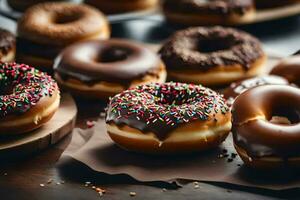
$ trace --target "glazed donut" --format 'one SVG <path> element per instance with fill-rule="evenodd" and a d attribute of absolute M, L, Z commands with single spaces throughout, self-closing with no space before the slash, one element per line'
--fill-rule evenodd
<path fill-rule="evenodd" d="M 187 0 L 166 0 L 163 4 L 163 12 L 167 20 L 172 23 L 190 26 L 207 25 L 231 25 L 243 23 L 248 22 L 253 20 L 255 16 L 255 8 L 253 0 L 215 0 L 209 1 Z"/>
<path fill-rule="evenodd" d="M 262 49 L 260 42 L 255 38 L 244 32 L 229 28 L 218 27 L 196 27 L 176 32 L 163 46 L 159 52 L 167 68 L 169 80 L 202 84 L 206 86 L 218 86 L 231 83 L 231 82 L 260 74 L 265 64 L 266 56 Z"/>
<path fill-rule="evenodd" d="M 87 98 L 91 98 L 106 99 L 131 87 L 141 84 L 153 82 L 165 82 L 166 78 L 166 72 L 164 64 L 156 54 L 141 44 L 135 42 L 118 39 L 110 39 L 112 40 L 100 41 L 86 41 L 74 44 L 68 47 L 59 55 L 54 64 L 55 78 L 62 87 L 78 96 L 83 96 Z"/>
<path fill-rule="evenodd" d="M 20 62 L 28 63 L 41 68 L 45 71 L 51 72 L 54 58 L 56 57 L 63 48 L 73 43 L 80 41 L 94 39 L 107 39 L 110 34 L 108 23 L 105 17 L 97 10 L 89 6 L 70 3 L 59 3 L 44 3 L 38 4 L 28 9 L 18 23 L 17 56 L 17 60 Z"/>
<path fill-rule="evenodd" d="M 85 0 L 85 4 L 89 4 L 97 8 L 102 11 L 102 12 L 111 14 L 114 13 L 121 13 L 133 11 L 143 10 L 155 7 L 158 3 L 158 0 Z"/>
<path fill-rule="evenodd" d="M 8 5 L 13 9 L 19 11 L 24 11 L 28 8 L 38 3 L 46 2 L 50 0 L 7 0 Z M 65 0 L 54 0 L 57 1 L 67 1 Z"/>
<path fill-rule="evenodd" d="M 106 114 L 106 119 L 107 131 L 112 140 L 118 145 L 123 148 L 132 151 L 154 154 L 186 153 L 205 150 L 218 146 L 227 136 L 231 128 L 231 113 L 222 96 L 211 90 L 202 86 L 182 83 L 171 83 L 160 84 L 155 83 L 137 86 L 137 87 L 123 92 L 112 98 L 109 103 Z"/>
<path fill-rule="evenodd" d="M 15 36 L 11 33 L 6 30 L 0 28 L 0 62 L 10 62 L 14 61 L 15 57 L 16 47 L 16 43 Z"/>
<path fill-rule="evenodd" d="M 299 88 L 300 86 L 300 55 L 296 55 L 298 54 L 294 55 L 285 59 L 284 59 L 271 70 L 270 74 L 281 76 L 288 80 L 289 82 L 298 86 Z"/>
<path fill-rule="evenodd" d="M 227 103 L 230 105 L 232 105 L 236 97 L 238 96 L 249 89 L 250 89 L 257 86 L 264 85 L 288 85 L 289 83 L 287 80 L 281 77 L 273 75 L 263 75 L 265 76 L 256 77 L 239 81 L 235 82 L 232 83 L 229 87 L 224 90 L 223 95 L 224 93 L 224 98 L 227 99 Z"/>
<path fill-rule="evenodd" d="M 283 6 L 289 5 L 291 4 L 300 3 L 300 0 L 255 0 L 256 7 L 259 9 L 271 8 Z"/>
<path fill-rule="evenodd" d="M 55 81 L 50 76 L 24 64 L 9 63 L 2 63 L 0 69 L 0 112 L 0 135 L 13 135 L 25 133 L 37 129 L 50 120 L 58 108 L 60 101 L 60 97 L 59 90 Z"/>
<path fill-rule="evenodd" d="M 300 145 L 300 125 L 299 121 L 300 105 L 300 90 L 294 87 L 282 85 L 263 85 L 248 90 L 237 97 L 232 108 L 232 130 L 235 148 L 246 165 L 258 169 L 271 169 L 283 167 L 300 167 L 300 159 L 299 155 Z"/>

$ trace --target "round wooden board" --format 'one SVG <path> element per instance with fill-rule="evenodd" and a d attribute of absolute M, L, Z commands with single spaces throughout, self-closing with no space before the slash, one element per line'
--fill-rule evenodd
<path fill-rule="evenodd" d="M 60 106 L 58 110 L 50 121 L 40 128 L 34 131 L 20 136 L 4 137 L 0 137 L 0 156 L 19 156 L 25 155 L 42 150 L 56 143 L 65 136 L 71 132 L 74 127 L 77 113 L 77 108 L 75 103 L 72 97 L 68 94 L 62 94 Z"/>

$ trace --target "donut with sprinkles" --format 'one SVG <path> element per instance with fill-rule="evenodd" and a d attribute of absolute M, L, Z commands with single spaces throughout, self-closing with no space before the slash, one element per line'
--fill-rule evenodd
<path fill-rule="evenodd" d="M 25 64 L 9 63 L 0 63 L 0 118 L 0 135 L 12 135 L 25 133 L 38 128 L 49 121 L 58 108 L 60 99 L 59 89 L 56 82 L 48 75 L 36 69 Z"/>
<path fill-rule="evenodd" d="M 158 154 L 188 152 L 200 151 L 218 146 L 227 136 L 231 128 L 231 114 L 225 99 L 219 94 L 212 90 L 199 85 L 172 82 L 163 84 L 155 83 L 141 85 L 123 92 L 111 98 L 106 111 L 106 119 L 107 131 L 112 140 L 125 149 L 133 151 Z"/>

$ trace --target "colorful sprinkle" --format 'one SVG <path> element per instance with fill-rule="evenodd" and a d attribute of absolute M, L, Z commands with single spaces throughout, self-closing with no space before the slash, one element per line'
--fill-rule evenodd
<path fill-rule="evenodd" d="M 10 114 L 23 113 L 29 110 L 32 106 L 36 105 L 41 98 L 45 96 L 51 96 L 57 88 L 57 84 L 51 77 L 44 73 L 34 68 L 24 64 L 8 63 L 1 63 L 0 66 L 0 117 L 4 117 Z"/>
<path fill-rule="evenodd" d="M 163 84 L 155 83 L 143 85 L 125 91 L 111 98 L 106 115 L 106 122 L 111 122 L 112 121 L 117 124 L 125 124 L 139 129 L 140 130 L 145 132 L 150 131 L 154 132 L 160 139 L 166 138 L 166 133 L 177 127 L 178 124 L 187 123 L 191 121 L 198 120 L 207 121 L 211 112 L 219 112 L 225 114 L 230 110 L 222 96 L 215 92 L 207 88 L 197 85 L 171 82 Z"/>

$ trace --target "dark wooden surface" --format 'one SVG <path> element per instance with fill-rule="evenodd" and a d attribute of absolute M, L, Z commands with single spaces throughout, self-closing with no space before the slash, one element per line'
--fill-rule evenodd
<path fill-rule="evenodd" d="M 189 183 L 178 189 L 169 188 L 165 191 L 161 190 L 164 186 L 157 183 L 153 183 L 145 185 L 120 177 L 113 177 L 93 172 L 93 171 L 81 164 L 73 160 L 69 160 L 58 166 L 57 161 L 70 140 L 70 135 L 58 144 L 42 152 L 24 158 L 12 159 L 7 159 L 0 158 L 0 199 L 6 200 L 15 199 L 27 200 L 82 199 L 152 199 L 242 199 L 274 199 L 279 198 L 300 199 L 300 190 L 295 189 L 283 191 L 276 191 L 243 187 L 217 183 L 199 183 L 200 188 L 195 188 L 193 183 Z M 266 47 L 284 55 L 288 55 L 297 50 L 300 45 L 300 32 L 299 19 L 293 18 L 286 20 L 269 24 L 261 24 L 242 28 L 253 33 L 263 40 Z M 154 16 L 147 21 L 138 20 L 129 22 L 125 24 L 117 24 L 113 26 L 113 36 L 129 38 L 149 42 L 158 42 L 166 38 L 174 29 L 167 26 L 158 18 Z M 77 127 L 86 128 L 86 121 L 96 119 L 103 108 L 103 103 L 99 102 L 80 102 L 78 103 L 79 111 L 77 122 Z M 106 189 L 107 193 L 102 197 L 90 187 L 85 186 L 86 180 L 97 186 Z M 0 26 L 11 30 L 15 30 L 15 25 L 12 21 L 0 18 Z M 129 192 L 136 192 L 136 196 L 131 197 Z M 53 180 L 49 184 L 46 182 Z"/>

